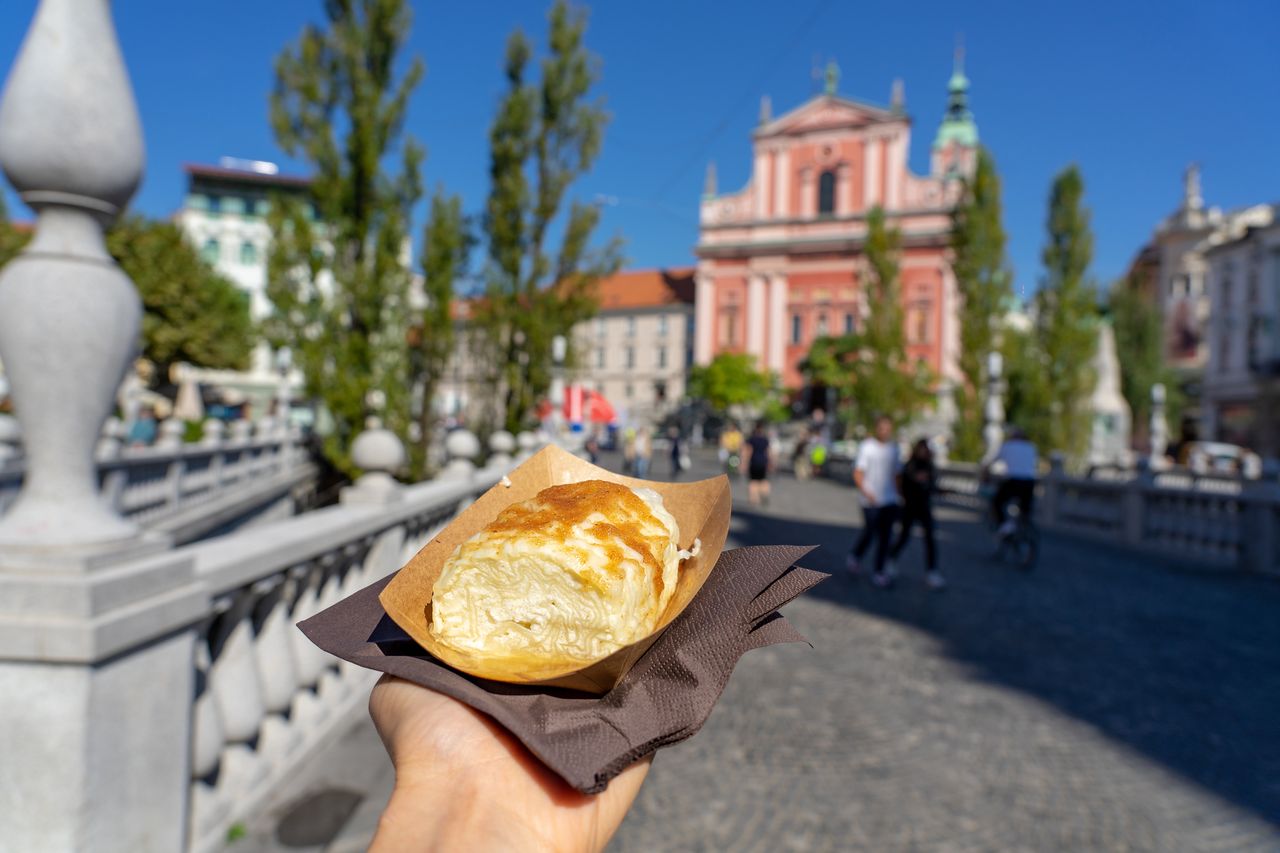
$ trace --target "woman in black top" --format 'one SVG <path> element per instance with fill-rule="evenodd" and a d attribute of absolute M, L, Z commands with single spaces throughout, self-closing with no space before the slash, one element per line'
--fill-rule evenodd
<path fill-rule="evenodd" d="M 904 503 L 898 540 L 890 552 L 890 560 L 894 560 L 907 544 L 913 524 L 920 522 L 925 543 L 926 565 L 926 580 L 930 588 L 939 589 L 945 586 L 945 580 L 938 570 L 931 503 L 932 494 L 936 488 L 936 476 L 932 452 L 926 439 L 920 439 L 915 444 L 910 457 L 903 467 L 900 477 L 900 490 Z"/>
<path fill-rule="evenodd" d="M 767 436 L 762 422 L 758 422 L 754 427 L 751 435 L 745 443 L 745 461 L 749 476 L 748 493 L 750 504 L 768 503 L 770 491 L 768 476 L 772 467 L 770 455 L 770 442 Z"/>

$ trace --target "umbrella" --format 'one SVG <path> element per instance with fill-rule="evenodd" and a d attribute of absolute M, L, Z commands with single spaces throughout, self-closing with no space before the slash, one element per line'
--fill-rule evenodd
<path fill-rule="evenodd" d="M 600 423 L 609 424 L 617 421 L 617 416 L 613 407 L 604 396 L 598 393 L 591 393 L 587 407 L 588 419 L 594 423 Z"/>

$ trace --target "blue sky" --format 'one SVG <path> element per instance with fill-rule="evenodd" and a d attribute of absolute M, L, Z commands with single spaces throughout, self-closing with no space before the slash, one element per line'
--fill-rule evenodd
<path fill-rule="evenodd" d="M 827 0 L 703 2 L 684 0 L 616 0 L 594 4 L 587 43 L 603 60 L 600 90 L 613 116 L 598 166 L 573 189 L 581 198 L 609 197 L 602 234 L 623 234 L 633 267 L 690 263 L 705 162 L 716 160 L 722 190 L 739 188 L 749 176 L 749 139 L 762 93 L 771 95 L 776 114 L 791 109 L 813 93 L 813 61 L 835 58 L 842 68 L 841 94 L 886 103 L 893 78 L 903 77 L 914 126 L 911 166 L 926 172 L 928 147 L 941 115 L 956 33 L 964 33 L 973 105 L 983 141 L 993 150 L 1004 181 L 1006 227 L 1020 291 L 1036 286 L 1048 187 L 1054 173 L 1072 161 L 1083 168 L 1096 235 L 1095 275 L 1105 283 L 1120 273 L 1158 220 L 1178 204 L 1182 169 L 1192 159 L 1202 164 L 1205 200 L 1225 208 L 1280 199 L 1280 4 L 1272 0 L 1047 3 L 928 0 L 899 4 Z M 149 156 L 146 181 L 134 204 L 146 214 L 168 216 L 182 200 L 182 162 L 214 162 L 223 155 L 276 160 L 291 168 L 275 146 L 266 118 L 273 56 L 310 20 L 320 20 L 321 0 L 126 0 L 112 4 L 144 121 Z M 408 130 L 428 145 L 427 180 L 461 192 L 470 210 L 480 209 L 487 187 L 486 131 L 502 86 L 500 64 L 504 39 L 516 24 L 541 39 L 547 0 L 491 0 L 481 3 L 418 0 L 409 49 L 424 56 L 429 71 L 412 103 Z M 35 0 L 8 0 L 0 25 L 0 62 L 8 69 L 35 5 Z"/>

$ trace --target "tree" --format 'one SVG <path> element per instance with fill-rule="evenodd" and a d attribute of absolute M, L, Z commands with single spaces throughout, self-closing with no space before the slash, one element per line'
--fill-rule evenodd
<path fill-rule="evenodd" d="M 1061 450 L 1071 457 L 1080 457 L 1088 443 L 1092 420 L 1089 402 L 1095 379 L 1093 365 L 1097 348 L 1097 293 L 1088 273 L 1093 247 L 1089 210 L 1083 205 L 1084 184 L 1079 170 L 1073 164 L 1056 177 L 1051 188 L 1047 226 L 1047 240 L 1041 255 L 1045 269 L 1035 306 L 1035 359 L 1043 378 L 1044 404 L 1025 427 L 1043 451 Z"/>
<path fill-rule="evenodd" d="M 951 245 L 953 253 L 952 266 L 960 296 L 960 362 L 961 384 L 955 390 L 957 415 L 951 452 L 956 459 L 973 461 L 980 458 L 984 450 L 983 425 L 988 383 L 987 354 L 1000 346 L 1002 320 L 1009 309 L 1012 298 L 1012 278 L 1005 255 L 1006 237 L 1002 224 L 1001 186 L 994 162 L 988 151 L 979 149 L 974 173 L 964 181 L 962 198 L 952 215 Z"/>
<path fill-rule="evenodd" d="M 1124 279 L 1113 283 L 1107 298 L 1107 308 L 1114 328 L 1122 392 L 1131 409 L 1135 437 L 1148 435 L 1151 410 L 1151 388 L 1158 383 L 1164 383 L 1166 390 L 1166 421 L 1177 425 L 1182 403 L 1176 374 L 1164 364 L 1162 328 L 1158 309 L 1153 300 L 1145 297 L 1135 281 Z"/>
<path fill-rule="evenodd" d="M 246 370 L 257 338 L 247 294 L 207 264 L 174 223 L 127 217 L 120 220 L 107 234 L 107 248 L 138 289 L 145 310 L 142 322 L 142 355 L 156 366 L 155 379 L 167 382 L 170 367 L 180 361 L 207 368 Z"/>
<path fill-rule="evenodd" d="M 487 382 L 502 399 L 502 411 L 494 414 L 510 432 L 521 430 L 552 379 L 552 341 L 595 312 L 594 289 L 598 280 L 617 271 L 621 263 L 620 246 L 616 239 L 597 251 L 588 247 L 600 215 L 597 206 L 572 201 L 562 220 L 562 210 L 570 185 L 589 169 L 599 154 L 606 117 L 600 102 L 586 100 L 598 76 L 596 59 L 584 47 L 585 14 L 558 0 L 549 14 L 548 54 L 541 63 L 541 78 L 536 84 L 526 79 L 533 48 L 519 29 L 508 39 L 505 63 L 507 87 L 490 131 L 491 185 L 483 223 L 488 253 L 485 293 L 475 306 L 474 324 L 481 353 L 479 363 L 488 366 Z M 559 248 L 552 255 L 547 246 L 553 225 L 562 226 Z"/>
<path fill-rule="evenodd" d="M 688 395 L 693 398 L 704 400 L 719 412 L 725 413 L 736 407 L 742 407 L 753 415 L 761 414 L 778 393 L 778 382 L 776 376 L 757 369 L 755 357 L 744 353 L 721 353 L 705 365 L 696 365 L 691 369 L 688 386 Z"/>
<path fill-rule="evenodd" d="M 435 433 L 436 415 L 433 404 L 441 380 L 453 354 L 455 339 L 452 310 L 455 285 L 465 273 L 472 240 L 467 222 L 462 212 L 460 197 L 448 194 L 438 186 L 431 199 L 430 214 L 423 233 L 422 267 L 425 304 L 410 336 L 410 386 L 420 388 L 417 437 L 410 447 L 411 473 L 416 480 L 428 477 L 427 448 Z"/>
<path fill-rule="evenodd" d="M 406 439 L 409 416 L 407 371 L 408 289 L 410 274 L 405 261 L 410 211 L 423 192 L 419 172 L 424 150 L 410 137 L 400 143 L 409 97 L 423 75 L 423 64 L 415 58 L 397 82 L 396 67 L 410 27 L 411 12 L 404 0 L 326 0 L 326 27 L 308 25 L 295 43 L 277 57 L 270 118 L 279 145 L 290 155 L 306 160 L 314 170 L 311 192 L 315 220 L 304 199 L 277 197 L 268 218 L 274 238 L 268 264 L 268 294 L 276 308 L 268 324 L 274 343 L 290 345 L 305 377 L 306 393 L 323 404 L 334 424 L 324 443 L 326 455 L 343 471 L 355 473 L 348 452 L 355 435 L 363 429 L 372 390 L 385 395 L 380 414 L 385 426 Z M 387 163 L 398 156 L 398 167 L 390 172 Z"/>
<path fill-rule="evenodd" d="M 848 428 L 870 430 L 876 417 L 884 413 L 899 423 L 908 422 L 920 412 L 928 398 L 930 379 L 927 369 L 921 364 L 910 362 L 905 349 L 904 321 L 898 282 L 898 257 L 901 239 L 899 231 L 887 226 L 883 210 L 877 206 L 868 214 L 868 234 L 864 251 L 867 266 L 865 286 L 869 311 L 861 330 L 836 338 L 820 338 L 812 344 L 804 368 L 813 381 L 836 389 L 842 402 L 839 415 Z"/>
<path fill-rule="evenodd" d="M 29 240 L 30 235 L 14 227 L 9 220 L 7 206 L 3 192 L 0 190 L 0 267 L 4 266 L 23 249 Z"/>

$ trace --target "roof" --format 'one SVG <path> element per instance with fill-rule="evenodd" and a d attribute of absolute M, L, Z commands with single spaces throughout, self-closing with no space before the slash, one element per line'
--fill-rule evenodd
<path fill-rule="evenodd" d="M 305 176 L 272 174 L 254 171 L 229 168 L 201 164 L 185 163 L 182 168 L 189 176 L 230 182 L 256 184 L 267 186 L 297 187 L 302 188 L 309 187 L 312 182 L 311 178 Z"/>
<path fill-rule="evenodd" d="M 611 311 L 660 307 L 668 305 L 694 304 L 694 267 L 682 267 L 666 269 L 646 269 L 621 271 L 598 282 L 596 293 L 600 310 Z"/>

